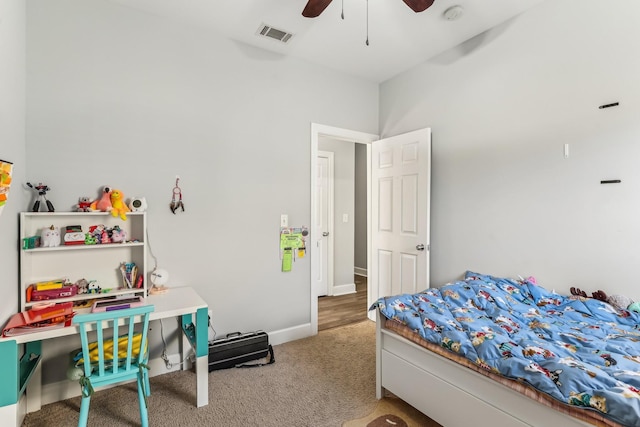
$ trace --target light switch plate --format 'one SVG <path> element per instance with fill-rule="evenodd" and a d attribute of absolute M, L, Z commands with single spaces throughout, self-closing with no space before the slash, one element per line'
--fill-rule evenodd
<path fill-rule="evenodd" d="M 344 215 L 343 213 L 343 217 L 342 219 L 344 223 L 347 223 L 349 220 L 349 216 L 346 212 Z"/>
<path fill-rule="evenodd" d="M 281 219 L 280 226 L 283 227 L 288 227 L 288 215 L 286 214 L 281 214 Z"/>

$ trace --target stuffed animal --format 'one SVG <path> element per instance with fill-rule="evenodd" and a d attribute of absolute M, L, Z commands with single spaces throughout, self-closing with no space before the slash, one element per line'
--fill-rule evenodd
<path fill-rule="evenodd" d="M 636 302 L 634 302 L 628 306 L 628 310 L 640 313 L 640 303 Z"/>
<path fill-rule="evenodd" d="M 97 211 L 108 212 L 112 210 L 111 193 L 113 192 L 109 186 L 105 186 L 103 189 L 103 193 L 100 199 L 95 201 L 91 203 L 90 208 L 93 211 Z"/>
<path fill-rule="evenodd" d="M 111 214 L 115 217 L 120 216 L 121 220 L 126 220 L 126 212 L 129 212 L 130 210 L 124 202 L 124 196 L 120 190 L 115 189 L 111 191 L 110 199 L 112 207 Z"/>
<path fill-rule="evenodd" d="M 91 210 L 91 202 L 89 197 L 79 197 L 79 199 L 78 203 L 76 207 L 76 211 L 81 212 L 90 212 Z"/>
<path fill-rule="evenodd" d="M 83 294 L 88 293 L 88 288 L 89 282 L 85 279 L 84 278 L 79 280 L 74 284 L 77 286 L 77 294 Z"/>
<path fill-rule="evenodd" d="M 92 294 L 97 294 L 101 292 L 101 288 L 98 283 L 94 280 L 90 280 L 88 286 L 87 293 Z"/>
<path fill-rule="evenodd" d="M 111 239 L 113 243 L 122 243 L 126 241 L 126 231 L 122 229 L 118 226 L 116 224 L 112 230 L 112 235 Z"/>
<path fill-rule="evenodd" d="M 61 239 L 59 227 L 54 227 L 56 226 L 52 225 L 51 226 L 42 230 L 41 235 L 41 247 L 55 247 L 60 245 Z"/>
<path fill-rule="evenodd" d="M 635 302 L 630 298 L 623 295 L 610 295 L 606 300 L 609 304 L 621 310 L 626 310 L 624 309 L 630 310 L 630 306 Z"/>

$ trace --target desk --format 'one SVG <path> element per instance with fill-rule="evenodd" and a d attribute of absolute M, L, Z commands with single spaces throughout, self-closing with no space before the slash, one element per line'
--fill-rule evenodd
<path fill-rule="evenodd" d="M 14 336 L 0 339 L 0 419 L 7 420 L 12 424 L 20 425 L 26 413 L 39 410 L 41 406 L 41 375 L 39 364 L 42 354 L 42 341 L 59 337 L 72 335 L 80 333 L 76 325 L 63 328 Z M 146 298 L 149 304 L 155 304 L 155 309 L 150 316 L 150 320 L 157 320 L 176 316 L 180 319 L 184 337 L 193 348 L 196 355 L 196 407 L 208 405 L 208 304 L 190 287 L 176 287 L 161 295 L 151 295 Z M 21 358 L 19 348 L 25 346 L 24 354 Z M 26 389 L 28 399 L 23 398 Z"/>

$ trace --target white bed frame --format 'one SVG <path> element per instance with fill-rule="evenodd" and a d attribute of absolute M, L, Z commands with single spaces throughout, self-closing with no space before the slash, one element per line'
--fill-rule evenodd
<path fill-rule="evenodd" d="M 480 374 L 417 345 L 392 331 L 384 328 L 384 319 L 378 310 L 376 341 L 376 394 L 378 399 L 382 398 L 387 390 L 408 403 L 445 427 L 457 427 L 483 425 L 498 427 L 532 426 L 547 427 L 551 426 L 574 427 L 593 426 L 542 404 Z"/>

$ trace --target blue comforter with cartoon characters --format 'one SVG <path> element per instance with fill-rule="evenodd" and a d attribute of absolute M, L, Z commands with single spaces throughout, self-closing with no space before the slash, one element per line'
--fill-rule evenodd
<path fill-rule="evenodd" d="M 596 299 L 562 296 L 549 291 L 529 280 L 514 280 L 467 272 L 464 279 L 412 295 L 407 294 L 380 298 L 371 308 L 379 307 L 385 317 L 401 322 L 429 341 L 461 355 L 479 366 L 507 377 L 525 382 L 559 401 L 601 412 L 605 416 L 623 425 L 640 426 L 640 314 L 616 308 L 609 304 Z"/>

